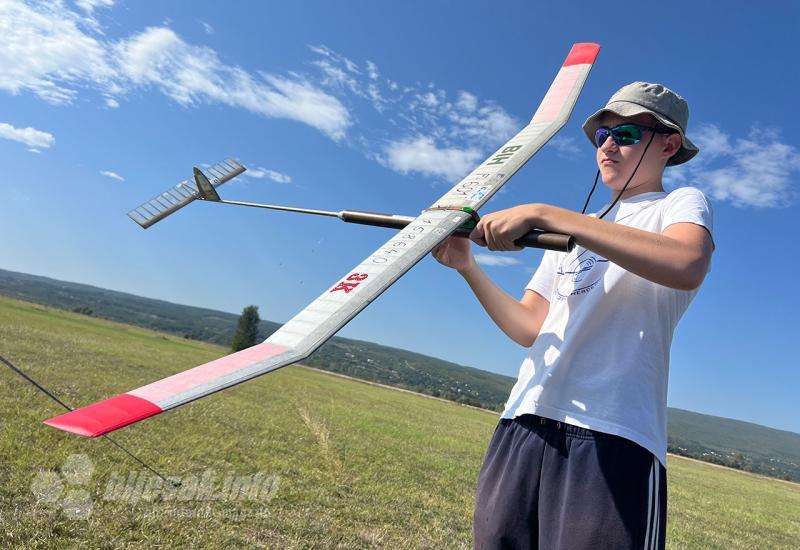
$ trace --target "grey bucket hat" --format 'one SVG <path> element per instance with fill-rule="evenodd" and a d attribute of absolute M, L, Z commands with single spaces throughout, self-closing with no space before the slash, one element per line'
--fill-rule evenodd
<path fill-rule="evenodd" d="M 630 117 L 645 113 L 654 116 L 662 125 L 675 130 L 679 133 L 682 139 L 682 147 L 667 161 L 667 166 L 679 165 L 686 162 L 695 156 L 700 150 L 685 135 L 689 114 L 687 102 L 679 95 L 663 85 L 643 82 L 634 82 L 623 87 L 612 96 L 605 107 L 597 111 L 584 122 L 583 129 L 590 141 L 595 145 L 595 134 L 600 125 L 599 120 L 602 115 L 608 112 L 616 114 L 622 117 Z"/>

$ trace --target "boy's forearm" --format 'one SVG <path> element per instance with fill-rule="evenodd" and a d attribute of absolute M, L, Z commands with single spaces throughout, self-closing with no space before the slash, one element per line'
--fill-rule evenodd
<path fill-rule="evenodd" d="M 513 340 L 519 344 L 528 347 L 532 344 L 538 333 L 538 328 L 535 321 L 536 315 L 525 306 L 495 285 L 477 264 L 473 263 L 469 268 L 459 271 L 471 288 L 477 298 L 489 315 L 501 330 Z"/>
<path fill-rule="evenodd" d="M 577 244 L 593 251 L 627 270 L 653 282 L 670 287 L 688 290 L 699 285 L 705 273 L 700 266 L 705 263 L 696 247 L 690 247 L 679 241 L 668 236 L 626 226 L 580 214 L 572 211 L 548 205 L 530 205 L 532 226 L 551 231 L 573 235 Z"/>

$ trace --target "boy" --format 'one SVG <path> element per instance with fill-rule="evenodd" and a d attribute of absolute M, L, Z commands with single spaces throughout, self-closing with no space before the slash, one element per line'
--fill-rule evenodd
<path fill-rule="evenodd" d="M 519 302 L 495 286 L 476 264 L 468 240 L 450 238 L 433 252 L 438 261 L 459 271 L 491 317 L 510 338 L 530 349 L 492 439 L 479 476 L 474 523 L 475 548 L 544 548 L 549 549 L 664 548 L 666 528 L 666 398 L 670 347 L 673 331 L 708 272 L 713 248 L 711 207 L 701 191 L 683 187 L 667 194 L 661 185 L 664 168 L 690 160 L 699 150 L 685 135 L 689 109 L 682 97 L 662 85 L 637 82 L 616 91 L 606 106 L 588 118 L 582 127 L 595 146 L 599 172 L 614 201 L 601 215 L 585 215 L 543 204 L 524 205 L 484 216 L 471 235 L 473 241 L 492 250 L 519 250 L 512 242 L 532 228 L 574 235 L 577 246 L 570 254 L 547 251 Z"/>

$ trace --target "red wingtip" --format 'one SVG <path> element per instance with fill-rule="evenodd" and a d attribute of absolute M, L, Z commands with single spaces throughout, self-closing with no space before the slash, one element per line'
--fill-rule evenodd
<path fill-rule="evenodd" d="M 600 50 L 600 45 L 595 43 L 575 43 L 562 66 L 567 66 L 581 64 L 593 64 Z"/>
<path fill-rule="evenodd" d="M 86 437 L 96 437 L 160 413 L 162 409 L 153 403 L 144 399 L 127 394 L 122 394 L 103 401 L 61 415 L 44 421 L 44 424 L 69 432 Z"/>

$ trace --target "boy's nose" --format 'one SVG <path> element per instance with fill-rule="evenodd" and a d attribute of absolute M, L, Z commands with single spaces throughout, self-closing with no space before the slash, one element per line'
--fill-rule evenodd
<path fill-rule="evenodd" d="M 600 149 L 603 151 L 609 150 L 613 150 L 618 148 L 617 144 L 611 136 L 610 136 L 601 144 Z"/>

